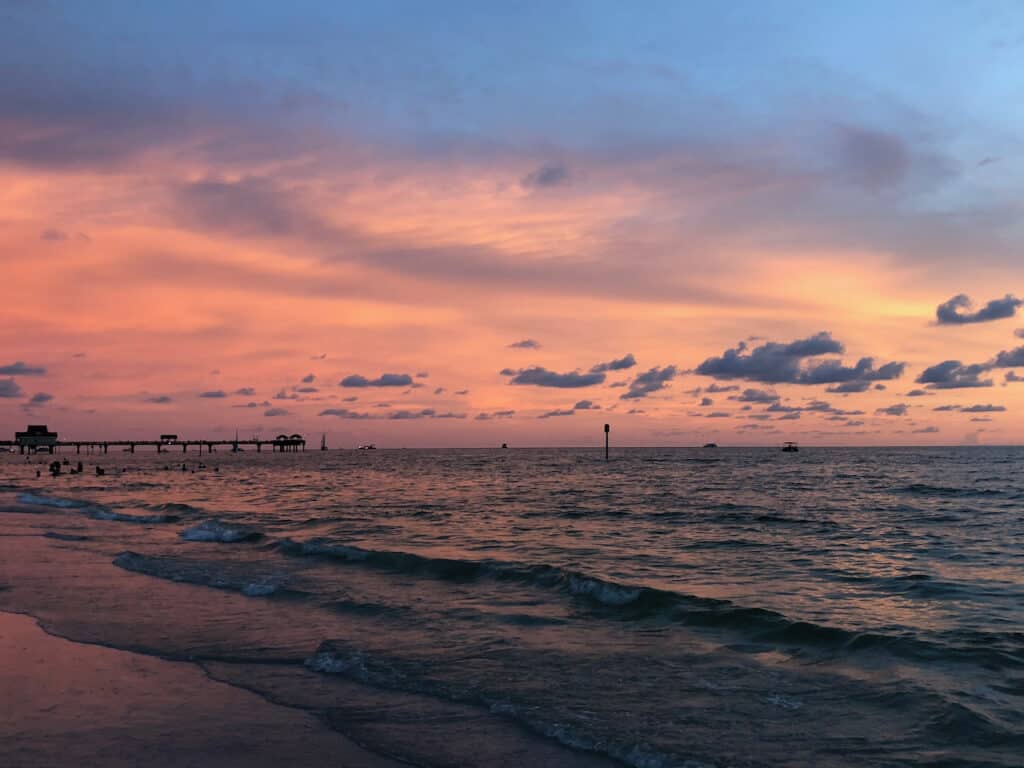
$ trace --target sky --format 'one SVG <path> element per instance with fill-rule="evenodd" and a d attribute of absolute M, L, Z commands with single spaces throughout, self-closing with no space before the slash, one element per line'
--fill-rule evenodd
<path fill-rule="evenodd" d="M 30 423 L 45 423 L 68 439 L 146 439 L 170 431 L 189 438 L 302 433 L 341 448 L 372 441 L 381 447 L 599 445 L 607 422 L 617 445 L 745 445 L 1010 444 L 1024 439 L 1024 122 L 1024 7 L 1016 2 L 591 2 L 175 2 L 0 0 L 0 438 Z"/>

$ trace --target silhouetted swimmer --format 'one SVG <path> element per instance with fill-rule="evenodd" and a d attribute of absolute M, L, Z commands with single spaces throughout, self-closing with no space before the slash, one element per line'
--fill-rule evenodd
<path fill-rule="evenodd" d="M 99 476 L 103 476 L 105 475 L 105 471 L 102 467 L 98 466 L 96 466 L 95 471 L 96 475 Z"/>
<path fill-rule="evenodd" d="M 61 472 L 61 463 L 58 461 L 53 461 L 49 466 L 49 471 L 53 477 L 57 477 Z"/>
<path fill-rule="evenodd" d="M 36 471 L 36 477 L 39 478 L 41 477 L 41 472 L 38 468 Z"/>
<path fill-rule="evenodd" d="M 183 463 L 181 467 L 181 471 L 183 472 L 187 472 L 187 468 L 186 464 Z"/>
<path fill-rule="evenodd" d="M 82 473 L 84 468 L 82 461 L 78 461 L 77 464 L 77 468 L 76 468 L 78 473 Z"/>

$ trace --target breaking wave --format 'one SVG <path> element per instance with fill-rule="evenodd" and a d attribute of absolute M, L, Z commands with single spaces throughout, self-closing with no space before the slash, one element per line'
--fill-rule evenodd
<path fill-rule="evenodd" d="M 644 586 L 624 584 L 549 565 L 534 565 L 497 561 L 436 558 L 405 552 L 371 550 L 349 545 L 334 544 L 321 539 L 299 542 L 285 539 L 275 545 L 283 554 L 300 557 L 318 557 L 350 565 L 409 575 L 420 575 L 456 582 L 484 580 L 514 582 L 557 592 L 590 605 L 599 615 L 620 620 L 661 620 L 695 628 L 735 634 L 750 642 L 781 647 L 794 654 L 812 653 L 830 655 L 877 652 L 918 660 L 964 662 L 999 668 L 1024 669 L 1024 633 L 1008 632 L 971 633 L 951 631 L 935 642 L 911 636 L 858 631 L 795 620 L 773 610 L 738 605 L 734 602 Z M 906 590 L 919 589 L 929 580 L 914 576 L 900 581 Z"/>
<path fill-rule="evenodd" d="M 283 575 L 238 563 L 233 564 L 216 561 L 188 560 L 174 557 L 145 555 L 130 551 L 124 551 L 113 560 L 114 565 L 126 570 L 172 581 L 198 585 L 238 592 L 251 597 L 263 597 L 285 593 L 298 594 L 293 590 L 286 589 L 286 579 Z"/>
<path fill-rule="evenodd" d="M 91 502 L 85 500 L 65 498 L 25 492 L 20 494 L 16 497 L 18 502 L 25 504 L 36 506 L 42 506 L 66 509 L 78 509 L 92 506 Z"/>
<path fill-rule="evenodd" d="M 202 522 L 179 533 L 180 537 L 186 541 L 231 543 L 257 540 L 262 538 L 263 533 L 244 526 L 228 524 L 216 519 L 210 519 Z"/>

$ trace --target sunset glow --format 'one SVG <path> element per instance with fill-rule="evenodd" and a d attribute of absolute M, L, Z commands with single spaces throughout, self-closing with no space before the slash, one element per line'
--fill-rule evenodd
<path fill-rule="evenodd" d="M 334 3 L 203 3 L 0 3 L 0 422 L 6 432 L 44 422 L 68 439 L 151 438 L 162 432 L 214 437 L 301 432 L 343 448 L 371 440 L 382 447 L 600 444 L 605 421 L 621 445 L 765 445 L 793 439 L 818 445 L 1016 443 L 1024 439 L 1024 377 L 1021 301 L 1021 182 L 1019 69 L 1023 28 L 1013 3 L 982 16 L 951 4 L 938 16 L 930 3 L 859 4 L 837 13 L 822 3 L 742 4 L 744 14 L 707 4 L 613 5 L 596 15 L 591 4 L 517 4 L 487 16 L 473 3 L 440 17 L 429 4 L 384 4 L 355 11 Z M 808 353 L 786 344 L 828 338 Z"/>

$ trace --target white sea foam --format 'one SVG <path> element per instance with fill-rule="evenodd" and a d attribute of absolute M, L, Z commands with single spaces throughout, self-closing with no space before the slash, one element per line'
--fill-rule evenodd
<path fill-rule="evenodd" d="M 640 597 L 640 589 L 604 582 L 600 580 L 572 575 L 569 580 L 569 592 L 574 595 L 588 597 L 607 606 L 624 606 L 634 602 Z"/>
<path fill-rule="evenodd" d="M 261 537 L 260 533 L 244 526 L 232 525 L 212 518 L 179 532 L 179 536 L 186 541 L 231 543 L 251 540 Z"/>

